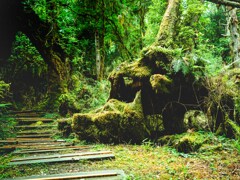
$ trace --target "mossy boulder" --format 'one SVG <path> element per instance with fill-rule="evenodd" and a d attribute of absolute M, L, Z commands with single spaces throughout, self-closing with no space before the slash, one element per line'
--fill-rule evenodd
<path fill-rule="evenodd" d="M 210 131 L 211 124 L 210 123 L 208 119 L 205 114 L 201 111 L 195 110 L 191 110 L 187 112 L 186 113 L 184 119 L 184 125 L 186 129 L 191 129 L 195 131 L 205 130 Z"/>
<path fill-rule="evenodd" d="M 146 136 L 146 129 L 144 123 L 144 118 L 142 110 L 141 101 L 141 92 L 138 92 L 133 102 L 129 103 L 122 102 L 115 99 L 110 100 L 101 108 L 89 113 L 81 114 L 74 114 L 73 119 L 73 128 L 74 132 L 78 135 L 80 140 L 85 140 L 94 142 L 113 143 L 128 142 L 137 143 L 141 143 Z"/>
<path fill-rule="evenodd" d="M 175 146 L 175 147 L 178 151 L 179 152 L 188 153 L 197 151 L 202 145 L 204 142 L 204 140 L 203 139 L 199 139 L 199 136 L 197 136 L 194 134 L 189 134 L 185 136 L 184 136 L 177 141 L 174 146 Z"/>
<path fill-rule="evenodd" d="M 170 135 L 164 136 L 158 139 L 157 143 L 160 145 L 166 145 L 170 146 L 174 148 L 179 152 L 184 153 L 188 153 L 198 151 L 199 149 L 203 144 L 208 142 L 207 136 L 206 138 L 205 135 L 199 132 L 188 132 L 178 135 Z"/>

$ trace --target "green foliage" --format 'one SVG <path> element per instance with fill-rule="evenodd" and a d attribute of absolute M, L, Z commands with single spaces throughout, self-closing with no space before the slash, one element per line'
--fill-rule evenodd
<path fill-rule="evenodd" d="M 146 33 L 144 38 L 144 42 L 146 46 L 148 46 L 152 44 L 155 40 L 158 32 L 159 31 L 160 23 L 165 12 L 167 5 L 167 1 L 165 0 L 160 0 L 162 1 L 156 0 L 152 0 L 152 4 L 149 6 L 149 10 L 146 15 L 145 21 L 146 23 Z"/>
<path fill-rule="evenodd" d="M 186 0 L 188 1 L 182 1 L 181 8 L 182 15 L 180 20 L 178 26 L 177 32 L 176 47 L 181 48 L 182 54 L 176 57 L 172 62 L 172 67 L 174 72 L 182 72 L 184 75 L 191 74 L 197 79 L 204 77 L 214 76 L 218 74 L 221 70 L 223 65 L 223 61 L 228 61 L 229 55 L 228 53 L 229 49 L 229 39 L 222 34 L 225 34 L 225 28 L 223 25 L 226 21 L 223 8 L 216 8 L 216 5 L 207 2 L 203 4 L 201 1 Z"/>
<path fill-rule="evenodd" d="M 10 118 L 6 116 L 4 116 L 0 114 L 0 139 L 4 139 L 10 137 L 14 137 L 15 135 L 14 131 L 14 127 L 16 124 L 17 123 L 15 119 L 14 118 Z M 1 113 L 1 109 L 0 107 L 0 111 Z"/>
<path fill-rule="evenodd" d="M 211 52 L 206 49 L 211 48 L 205 45 L 200 45 L 198 49 L 193 50 L 189 53 L 183 53 L 177 58 L 172 61 L 172 66 L 174 73 L 181 72 L 185 75 L 190 74 L 191 74 L 197 79 L 216 75 L 221 71 L 222 67 L 222 58 L 220 57 L 215 57 L 212 52 Z"/>
<path fill-rule="evenodd" d="M 229 103 L 233 101 L 235 108 L 234 112 L 235 118 L 230 120 L 234 120 L 239 123 L 239 117 L 240 111 L 239 106 L 240 92 L 238 76 L 240 72 L 240 68 L 235 68 L 237 69 L 227 70 L 222 70 L 224 71 L 218 74 L 220 75 L 210 78 L 206 79 L 206 87 L 208 88 L 209 94 L 205 101 L 207 107 L 215 109 L 214 106 L 217 106 L 217 109 L 220 109 L 222 112 L 224 117 L 226 116 L 228 120 L 229 112 L 231 109 L 232 111 L 234 107 L 229 107 Z"/>
<path fill-rule="evenodd" d="M 11 68 L 12 76 L 13 80 L 17 75 L 18 77 L 20 73 L 29 72 L 34 76 L 40 76 L 45 73 L 46 73 L 47 69 L 47 67 L 43 59 L 40 55 L 36 48 L 32 44 L 27 36 L 20 32 L 16 35 L 16 39 L 13 45 L 12 55 L 9 60 L 9 65 Z"/>
<path fill-rule="evenodd" d="M 177 135 L 164 136 L 160 138 L 159 137 L 158 143 L 161 145 L 166 145 L 173 148 L 177 151 L 177 155 L 183 156 L 185 157 L 194 155 L 193 152 L 212 153 L 214 153 L 214 151 L 218 151 L 232 149 L 238 148 L 237 144 L 239 140 L 237 140 L 229 139 L 223 136 L 217 136 L 213 133 L 209 132 L 197 131 L 199 132 L 189 132 Z"/>
<path fill-rule="evenodd" d="M 108 81 L 104 80 L 100 82 L 96 81 L 93 80 L 89 78 L 84 78 L 80 73 L 76 73 L 72 75 L 71 91 L 65 94 L 62 94 L 59 99 L 60 105 L 61 103 L 60 110 L 60 114 L 62 110 L 63 111 L 68 111 L 65 113 L 69 113 L 71 114 L 75 112 L 87 112 L 96 108 L 102 105 L 107 101 L 110 85 Z"/>
<path fill-rule="evenodd" d="M 187 1 L 182 1 L 181 8 L 181 13 L 182 13 L 180 21 L 178 25 L 177 36 L 177 42 L 181 49 L 182 48 L 184 52 L 189 51 L 190 51 L 196 46 L 197 40 L 198 39 L 199 39 L 202 34 L 201 33 L 202 26 L 204 26 L 206 22 L 206 21 L 202 16 L 203 13 L 206 8 L 203 3 L 199 0 L 185 0 Z"/>
<path fill-rule="evenodd" d="M 9 90 L 10 92 L 10 84 L 3 82 L 5 81 L 0 81 L 0 102 L 1 104 L 3 100 L 4 101 L 6 98 L 7 97 L 10 95 L 9 92 L 10 94 Z"/>
<path fill-rule="evenodd" d="M 212 52 L 214 56 L 221 56 L 225 62 L 230 62 L 230 56 L 229 58 L 230 49 L 229 44 L 231 39 L 227 36 L 226 27 L 225 27 L 227 23 L 226 12 L 227 11 L 224 6 L 219 7 L 215 7 L 217 6 L 209 3 L 205 3 L 208 8 L 209 9 L 205 11 L 202 16 L 206 21 L 205 25 L 204 23 L 204 29 L 203 27 L 201 31 L 202 33 L 202 38 L 200 39 L 201 43 L 208 44 L 209 44 Z"/>
<path fill-rule="evenodd" d="M 37 105 L 41 101 L 45 98 L 44 95 L 46 91 L 47 83 L 47 66 L 43 59 L 37 50 L 30 41 L 28 37 L 19 31 L 16 36 L 15 42 L 13 43 L 12 54 L 9 59 L 7 63 L 5 72 L 4 77 L 8 82 L 11 82 L 11 88 L 13 95 L 13 100 L 18 102 L 22 102 L 18 105 L 24 104 L 26 109 Z"/>
<path fill-rule="evenodd" d="M 2 113 L 6 112 L 8 108 L 13 104 L 9 103 L 11 95 L 10 90 L 10 84 L 8 83 L 3 82 L 5 81 L 0 81 L 0 117 Z"/>

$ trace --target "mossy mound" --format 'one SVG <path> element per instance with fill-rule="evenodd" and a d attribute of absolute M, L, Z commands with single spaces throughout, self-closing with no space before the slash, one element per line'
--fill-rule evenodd
<path fill-rule="evenodd" d="M 166 76 L 159 74 L 155 74 L 150 77 L 150 81 L 152 88 L 155 92 L 156 94 L 161 93 L 169 93 L 169 86 L 172 82 L 172 80 L 169 80 Z"/>
<path fill-rule="evenodd" d="M 201 111 L 195 110 L 191 110 L 187 112 L 186 113 L 184 119 L 184 125 L 186 129 L 191 129 L 195 131 L 206 130 L 210 131 L 210 127 L 212 126 L 209 121 L 205 114 Z"/>
<path fill-rule="evenodd" d="M 225 122 L 227 123 L 228 119 L 235 121 L 239 126 L 240 122 L 240 85 L 239 80 L 240 68 L 230 69 L 232 70 L 223 71 L 222 73 L 215 77 L 211 78 L 207 81 L 206 85 L 209 91 L 208 96 L 205 100 L 205 103 L 208 108 L 208 114 L 212 117 L 212 121 L 214 125 L 214 131 L 218 131 L 219 132 L 221 128 L 225 128 Z"/>
<path fill-rule="evenodd" d="M 189 133 L 185 133 L 178 135 L 172 135 L 164 136 L 158 139 L 158 144 L 163 145 L 167 145 L 177 149 L 178 152 L 187 153 L 198 151 L 199 149 L 203 144 L 208 142 L 208 136 L 206 136 L 203 134 L 199 132 L 187 132 Z"/>
<path fill-rule="evenodd" d="M 220 125 L 216 132 L 217 135 L 224 135 L 230 138 L 234 138 L 239 140 L 240 138 L 240 126 L 235 122 L 229 119 L 228 118 L 225 122 Z"/>
<path fill-rule="evenodd" d="M 103 107 L 92 112 L 84 114 L 75 114 L 73 117 L 73 128 L 74 132 L 78 135 L 80 140 L 85 140 L 94 142 L 113 143 L 128 142 L 137 143 L 141 143 L 144 138 L 145 138 L 146 134 L 146 129 L 144 123 L 144 118 L 142 110 L 141 101 L 141 92 L 138 92 L 133 102 L 129 103 L 125 103 L 114 99 L 109 100 Z"/>

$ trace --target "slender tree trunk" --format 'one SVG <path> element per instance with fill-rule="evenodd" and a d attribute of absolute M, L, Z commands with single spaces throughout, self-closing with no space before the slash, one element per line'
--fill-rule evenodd
<path fill-rule="evenodd" d="M 180 0 L 169 0 L 168 3 L 167 10 L 166 10 L 162 20 L 156 40 L 155 45 L 160 46 L 166 48 L 170 48 L 173 46 L 174 42 L 175 28 L 178 20 L 179 14 L 180 4 Z"/>
<path fill-rule="evenodd" d="M 142 0 L 140 0 L 140 7 L 139 11 L 140 21 L 140 25 L 139 23 L 140 27 L 140 49 L 143 49 L 144 45 L 143 44 L 143 39 L 145 35 L 145 25 L 144 21 L 146 12 L 144 5 L 142 4 Z"/>
<path fill-rule="evenodd" d="M 233 65 L 235 67 L 240 67 L 240 39 L 238 31 L 238 23 L 237 12 L 237 8 L 234 8 L 229 11 L 229 29 L 231 40 L 231 45 L 230 43 L 232 59 Z"/>
<path fill-rule="evenodd" d="M 105 10 L 105 5 L 104 0 L 102 0 L 99 2 L 99 6 L 101 9 L 101 13 L 100 11 L 101 16 L 99 20 L 98 20 L 100 24 L 101 27 L 100 30 L 96 30 L 95 33 L 95 38 L 96 56 L 96 66 L 97 80 L 101 81 L 103 79 L 104 75 L 104 70 L 105 52 L 105 42 L 104 38 L 105 34 L 105 13 L 104 8 Z"/>
<path fill-rule="evenodd" d="M 102 76 L 101 78 L 101 52 L 99 38 L 99 33 L 97 29 L 95 32 L 95 40 L 96 56 L 96 68 L 97 80 L 101 80 Z"/>

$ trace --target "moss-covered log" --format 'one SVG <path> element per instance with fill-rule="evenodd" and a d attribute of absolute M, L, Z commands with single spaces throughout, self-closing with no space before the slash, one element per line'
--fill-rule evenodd
<path fill-rule="evenodd" d="M 125 103 L 114 99 L 109 100 L 103 107 L 92 112 L 85 114 L 75 114 L 73 117 L 73 129 L 75 133 L 79 136 L 79 139 L 84 140 L 96 142 L 115 143 L 125 142 L 126 143 L 132 142 L 133 143 L 141 143 L 146 136 L 147 132 L 146 126 L 145 128 L 144 118 L 142 110 L 141 96 L 141 92 L 138 92 L 133 102 L 129 103 Z"/>

